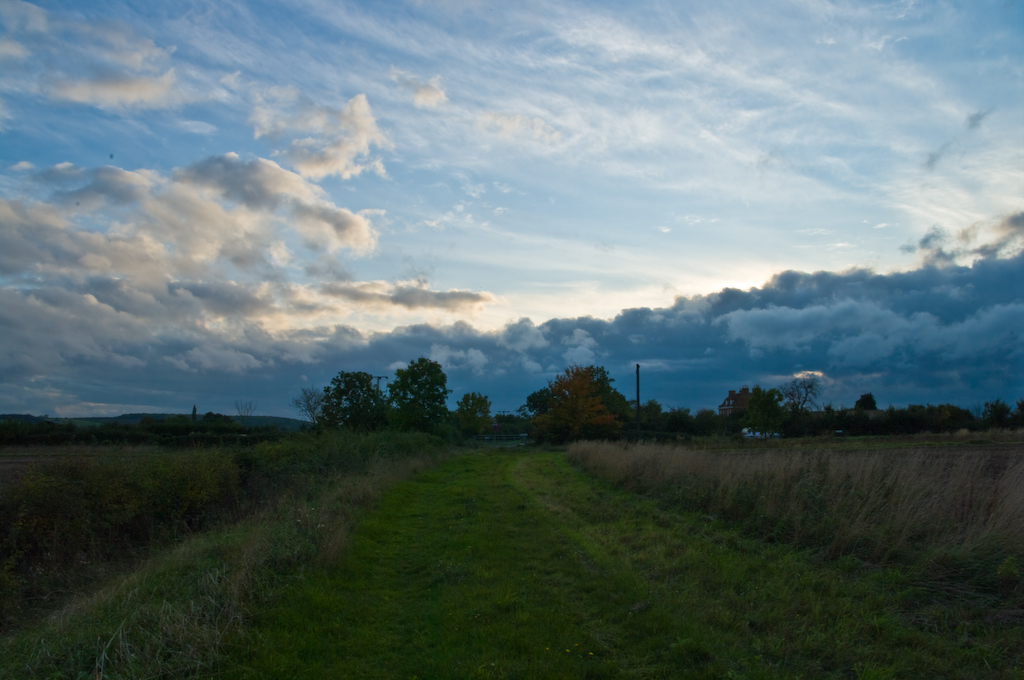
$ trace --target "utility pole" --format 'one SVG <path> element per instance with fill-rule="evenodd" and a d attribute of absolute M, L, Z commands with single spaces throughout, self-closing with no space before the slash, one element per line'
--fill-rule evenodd
<path fill-rule="evenodd" d="M 640 441 L 641 431 L 641 417 L 640 410 L 641 406 L 640 397 L 640 364 L 636 363 L 636 402 L 637 406 L 636 415 L 637 440 Z"/>
<path fill-rule="evenodd" d="M 380 387 L 380 382 L 381 380 L 386 378 L 388 376 L 371 376 L 371 377 L 376 379 L 377 381 L 377 390 L 379 394 L 381 392 Z"/>

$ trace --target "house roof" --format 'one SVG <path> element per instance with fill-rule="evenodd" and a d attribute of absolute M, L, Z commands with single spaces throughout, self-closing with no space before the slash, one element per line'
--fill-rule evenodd
<path fill-rule="evenodd" d="M 749 387 L 744 386 L 738 391 L 730 390 L 728 395 L 719 407 L 719 410 L 737 410 L 746 408 L 750 397 Z"/>

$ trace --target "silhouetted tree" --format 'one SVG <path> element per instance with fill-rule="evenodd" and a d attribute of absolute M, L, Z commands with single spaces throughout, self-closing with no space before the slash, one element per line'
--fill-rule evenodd
<path fill-rule="evenodd" d="M 363 432 L 374 431 L 383 427 L 387 421 L 387 404 L 374 382 L 373 376 L 365 372 L 349 372 L 341 371 L 332 380 L 330 386 L 324 388 L 320 423 L 326 427 L 344 427 Z"/>
<path fill-rule="evenodd" d="M 697 434 L 703 436 L 710 436 L 719 433 L 721 427 L 719 422 L 721 417 L 712 409 L 699 409 L 694 419 L 694 426 Z"/>
<path fill-rule="evenodd" d="M 547 412 L 550 407 L 553 397 L 552 391 L 549 387 L 545 387 L 530 394 L 526 399 L 526 404 L 519 410 L 525 410 L 534 416 L 540 415 Z"/>
<path fill-rule="evenodd" d="M 868 410 L 877 410 L 877 407 L 875 399 L 872 393 L 861 394 L 859 399 L 855 403 L 854 407 L 857 409 Z"/>
<path fill-rule="evenodd" d="M 259 403 L 249 400 L 236 400 L 234 403 L 237 415 L 244 425 L 248 427 L 250 419 L 254 413 Z"/>
<path fill-rule="evenodd" d="M 491 404 L 487 397 L 475 392 L 468 392 L 462 397 L 457 404 L 455 415 L 461 431 L 468 436 L 472 436 L 486 433 L 492 424 L 490 410 Z"/>
<path fill-rule="evenodd" d="M 447 395 L 451 392 L 446 387 L 447 379 L 440 364 L 424 357 L 420 357 L 409 364 L 408 368 L 396 370 L 396 379 L 390 384 L 390 400 L 394 409 L 392 413 L 393 422 L 401 429 L 426 431 L 445 420 L 449 414 L 446 404 Z"/>
<path fill-rule="evenodd" d="M 689 434 L 695 433 L 695 424 L 693 416 L 690 416 L 690 408 L 673 408 L 663 415 L 663 426 L 666 431 Z"/>
<path fill-rule="evenodd" d="M 300 394 L 292 400 L 291 405 L 303 415 L 311 424 L 314 428 L 322 426 L 324 404 L 327 397 L 326 391 L 315 387 L 304 387 L 300 389 Z"/>
<path fill-rule="evenodd" d="M 819 393 L 819 380 L 817 376 L 812 374 L 806 374 L 801 377 L 797 377 L 777 389 L 793 416 L 798 416 L 810 406 L 816 406 L 815 400 Z"/>
<path fill-rule="evenodd" d="M 751 395 L 747 403 L 746 416 L 746 425 L 765 437 L 779 433 L 785 418 L 785 410 L 782 404 L 784 396 L 778 389 L 764 390 L 756 385 L 751 391 Z"/>
<path fill-rule="evenodd" d="M 1024 398 L 1022 398 L 1017 400 L 1015 410 L 1011 417 L 1010 425 L 1014 427 L 1024 428 Z"/>
<path fill-rule="evenodd" d="M 993 400 L 995 401 L 985 403 L 982 418 L 985 423 L 990 427 L 997 427 L 1004 428 L 1009 425 L 1011 409 L 1007 404 L 1000 399 Z"/>

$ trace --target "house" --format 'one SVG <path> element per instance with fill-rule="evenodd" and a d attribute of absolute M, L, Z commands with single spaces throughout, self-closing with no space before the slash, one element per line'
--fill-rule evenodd
<path fill-rule="evenodd" d="M 730 390 L 728 395 L 720 406 L 718 411 L 720 416 L 727 416 L 735 411 L 746 410 L 750 395 L 749 386 L 744 386 L 738 391 Z"/>

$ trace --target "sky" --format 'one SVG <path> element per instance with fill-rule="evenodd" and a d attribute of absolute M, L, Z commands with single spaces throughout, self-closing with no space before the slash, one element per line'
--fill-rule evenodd
<path fill-rule="evenodd" d="M 635 395 L 635 366 L 641 366 L 641 400 L 656 399 L 666 407 L 713 408 L 741 385 L 770 387 L 809 373 L 821 379 L 821 404 L 847 405 L 871 391 L 881 406 L 946 402 L 974 408 L 988 400 L 1024 398 L 1024 2 L 828 2 L 403 2 L 26 2 L 0 2 L 0 412 L 77 416 L 146 412 L 232 411 L 235 400 L 255 400 L 258 414 L 298 416 L 290 401 L 305 387 L 322 387 L 343 369 L 387 377 L 420 355 L 442 363 L 455 401 L 470 390 L 489 395 L 495 410 L 513 410 L 570 364 L 603 365 L 628 397 Z"/>

